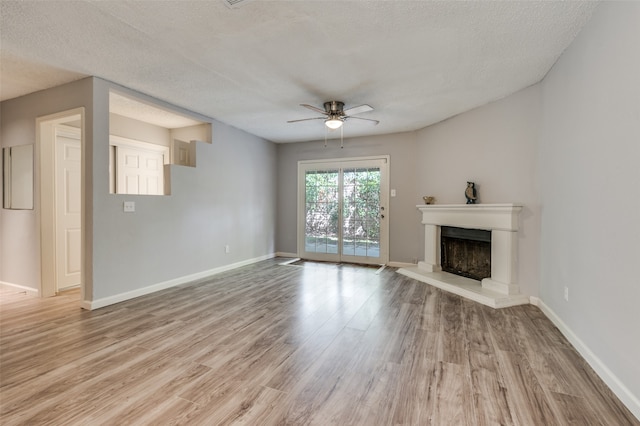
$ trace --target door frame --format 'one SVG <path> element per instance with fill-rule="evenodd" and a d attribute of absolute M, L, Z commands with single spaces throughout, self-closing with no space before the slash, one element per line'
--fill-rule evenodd
<path fill-rule="evenodd" d="M 297 254 L 299 258 L 304 251 L 305 233 L 305 221 L 303 217 L 305 210 L 305 181 L 303 172 L 304 166 L 318 164 L 325 164 L 333 166 L 341 170 L 348 166 L 345 163 L 365 161 L 384 161 L 386 167 L 380 186 L 380 204 L 384 209 L 384 226 L 381 226 L 380 233 L 380 264 L 386 265 L 389 261 L 389 227 L 390 220 L 389 197 L 390 169 L 390 155 L 380 155 L 378 156 L 354 157 L 326 159 L 306 160 L 302 160 L 298 161 L 297 179 L 297 223 Z M 337 256 L 343 261 L 340 247 Z M 342 228 L 342 224 L 340 224 L 340 229 Z"/>
<path fill-rule="evenodd" d="M 85 202 L 86 182 L 85 175 L 86 171 L 85 126 L 85 109 L 82 107 L 36 118 L 36 169 L 39 174 L 39 209 L 41 270 L 40 289 L 40 297 L 50 297 L 56 295 L 57 291 L 56 278 L 56 238 L 55 234 L 56 224 L 55 199 L 55 154 L 56 126 L 71 121 L 80 121 L 81 177 L 81 286 L 81 302 L 85 297 L 85 257 L 86 213 Z"/>

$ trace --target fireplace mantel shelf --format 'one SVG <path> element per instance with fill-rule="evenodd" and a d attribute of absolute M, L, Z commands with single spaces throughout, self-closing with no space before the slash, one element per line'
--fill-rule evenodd
<path fill-rule="evenodd" d="M 522 295 L 516 282 L 517 256 L 517 233 L 519 226 L 519 214 L 523 207 L 521 204 L 510 203 L 508 204 L 484 204 L 422 205 L 415 206 L 422 214 L 422 223 L 425 229 L 425 260 L 419 263 L 417 267 L 403 268 L 397 272 L 440 288 L 496 308 L 529 303 L 529 297 Z M 440 234 L 440 226 L 448 226 L 465 228 L 490 230 L 492 234 L 491 243 L 491 277 L 476 281 L 441 271 Z"/>
<path fill-rule="evenodd" d="M 523 206 L 519 204 L 453 204 L 448 205 L 419 205 L 415 207 L 423 213 L 422 223 L 426 225 L 451 226 L 479 229 L 518 231 L 518 215 Z"/>
<path fill-rule="evenodd" d="M 467 209 L 484 210 L 511 210 L 515 208 L 522 208 L 523 205 L 518 203 L 496 203 L 492 204 L 421 204 L 416 206 L 420 209 L 437 210 L 458 209 L 469 210 Z"/>

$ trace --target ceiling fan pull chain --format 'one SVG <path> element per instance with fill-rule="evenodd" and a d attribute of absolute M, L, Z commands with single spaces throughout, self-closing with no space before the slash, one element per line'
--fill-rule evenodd
<path fill-rule="evenodd" d="M 326 149 L 327 145 L 327 137 L 328 129 L 329 128 L 325 127 L 325 139 L 324 146 Z"/>
<path fill-rule="evenodd" d="M 343 149 L 344 148 L 343 143 L 343 131 L 344 127 L 342 126 L 340 127 L 341 135 L 341 149 Z"/>

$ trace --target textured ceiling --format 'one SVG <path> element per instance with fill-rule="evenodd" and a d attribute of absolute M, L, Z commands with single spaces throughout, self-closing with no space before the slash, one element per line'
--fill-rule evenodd
<path fill-rule="evenodd" d="M 346 122 L 344 128 L 345 137 L 415 130 L 500 98 L 540 81 L 590 17 L 596 3 L 576 1 L 340 1 L 254 1 L 229 9 L 222 0 L 200 1 L 0 1 L 0 100 L 8 99 L 88 76 L 100 77 L 221 121 L 272 141 L 285 142 L 322 139 L 326 134 L 321 120 L 289 124 L 285 121 L 318 115 L 298 105 L 302 102 L 321 107 L 325 100 L 343 100 L 346 108 L 366 103 L 376 109 L 361 116 L 381 121 L 377 127 L 359 119 Z"/>

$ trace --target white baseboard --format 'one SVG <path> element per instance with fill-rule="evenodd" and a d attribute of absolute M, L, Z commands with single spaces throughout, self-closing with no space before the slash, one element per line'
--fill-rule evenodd
<path fill-rule="evenodd" d="M 403 268 L 412 267 L 417 265 L 413 263 L 400 262 L 390 261 L 388 262 L 387 262 L 386 266 L 390 267 Z"/>
<path fill-rule="evenodd" d="M 21 292 L 23 292 L 23 291 L 28 295 L 38 297 L 39 295 L 39 291 L 40 290 L 29 287 L 4 281 L 0 281 L 0 285 L 3 286 L 9 287 L 14 290 Z"/>
<path fill-rule="evenodd" d="M 296 258 L 298 257 L 297 253 L 280 252 L 276 252 L 275 256 L 277 257 L 292 258 Z"/>
<path fill-rule="evenodd" d="M 118 303 L 162 290 L 176 286 L 204 279 L 220 273 L 269 259 L 274 258 L 276 254 L 270 254 L 231 264 L 193 274 L 180 277 L 131 291 L 91 301 L 82 301 L 81 306 L 83 309 L 92 310 Z"/>
<path fill-rule="evenodd" d="M 537 305 L 541 310 L 554 324 L 576 349 L 580 354 L 621 401 L 633 414 L 636 418 L 640 419 L 640 399 L 632 393 L 622 382 L 589 348 L 559 317 L 555 312 L 542 301 L 537 298 Z"/>

